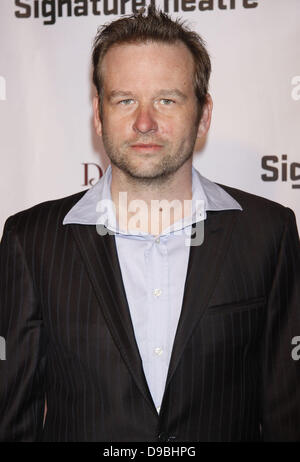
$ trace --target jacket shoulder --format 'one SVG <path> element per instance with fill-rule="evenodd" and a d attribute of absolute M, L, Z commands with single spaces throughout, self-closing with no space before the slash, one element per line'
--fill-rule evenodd
<path fill-rule="evenodd" d="M 266 198 L 235 188 L 221 184 L 217 184 L 222 188 L 236 200 L 237 200 L 243 209 L 242 213 L 240 215 L 240 220 L 248 226 L 248 229 L 256 229 L 256 225 L 258 224 L 262 225 L 265 230 L 269 229 L 273 232 L 276 228 L 279 233 L 283 231 L 284 227 L 289 224 L 297 229 L 295 215 L 293 210 L 281 204 Z"/>
<path fill-rule="evenodd" d="M 269 199 L 232 187 L 217 183 L 222 188 L 236 200 L 239 202 L 245 212 L 252 212 L 255 210 L 257 213 L 262 212 L 260 213 L 268 212 L 277 214 L 281 215 L 285 215 L 288 208 L 279 203 Z"/>
<path fill-rule="evenodd" d="M 68 212 L 81 198 L 89 189 L 67 196 L 60 198 L 39 203 L 26 209 L 20 211 L 8 217 L 4 226 L 4 231 L 19 230 L 26 229 L 34 227 L 39 223 L 47 224 L 51 226 L 51 222 L 55 222 L 56 227 L 63 227 L 62 222 L 64 217 Z"/>

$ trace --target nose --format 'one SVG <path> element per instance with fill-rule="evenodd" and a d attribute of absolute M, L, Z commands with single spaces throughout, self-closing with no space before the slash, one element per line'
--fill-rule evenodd
<path fill-rule="evenodd" d="M 157 131 L 158 126 L 154 116 L 152 108 L 148 106 L 147 107 L 143 106 L 138 108 L 135 116 L 135 120 L 133 126 L 134 131 L 138 132 L 139 133 L 145 134 L 149 132 L 153 132 Z"/>

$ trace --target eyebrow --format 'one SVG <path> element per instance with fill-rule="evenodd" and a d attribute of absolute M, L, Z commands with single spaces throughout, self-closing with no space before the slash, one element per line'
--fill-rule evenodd
<path fill-rule="evenodd" d="M 183 100 L 187 99 L 187 96 L 179 90 L 177 89 L 162 89 L 158 91 L 157 96 L 168 97 L 178 97 L 182 99 Z M 135 93 L 128 91 L 117 90 L 113 90 L 108 94 L 109 99 L 111 99 L 119 97 L 129 97 L 127 96 L 133 97 Z"/>

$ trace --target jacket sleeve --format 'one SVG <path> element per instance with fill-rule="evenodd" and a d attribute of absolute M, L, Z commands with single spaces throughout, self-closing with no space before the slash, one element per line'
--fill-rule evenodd
<path fill-rule="evenodd" d="M 292 352 L 295 347 L 294 339 L 300 336 L 300 245 L 294 213 L 290 209 L 286 209 L 286 220 L 279 248 L 276 268 L 268 301 L 264 341 L 264 352 L 262 364 L 263 369 L 262 412 L 262 440 L 267 441 L 300 441 L 300 363 Z"/>
<path fill-rule="evenodd" d="M 46 345 L 40 304 L 35 292 L 32 277 L 25 256 L 26 243 L 30 237 L 23 232 L 21 240 L 17 234 L 15 225 L 18 219 L 17 214 L 7 219 L 5 224 L 3 236 L 0 245 L 0 335 L 5 342 L 5 359 L 0 359 L 0 441 L 36 441 L 40 440 L 43 427 L 43 417 L 45 396 L 44 385 L 44 376 L 46 357 Z"/>

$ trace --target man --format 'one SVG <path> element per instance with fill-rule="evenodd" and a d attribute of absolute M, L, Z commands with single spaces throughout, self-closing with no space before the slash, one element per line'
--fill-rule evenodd
<path fill-rule="evenodd" d="M 293 339 L 300 335 L 299 285 L 300 253 L 295 217 L 291 210 L 273 202 L 226 186 L 218 185 L 201 176 L 192 166 L 192 155 L 196 139 L 203 140 L 210 126 L 212 101 L 208 91 L 210 59 L 200 37 L 166 15 L 149 8 L 148 15 L 142 13 L 118 20 L 102 28 L 96 36 L 93 55 L 94 74 L 97 96 L 94 100 L 94 118 L 97 134 L 102 137 L 111 165 L 97 184 L 89 190 L 61 199 L 40 204 L 10 217 L 6 222 L 1 247 L 1 312 L 0 335 L 6 339 L 6 361 L 1 361 L 0 403 L 1 407 L 0 438 L 5 441 L 137 441 L 151 442 L 192 441 L 300 441 L 300 367 L 292 357 Z M 47 412 L 43 426 L 45 397 L 47 401 Z"/>

